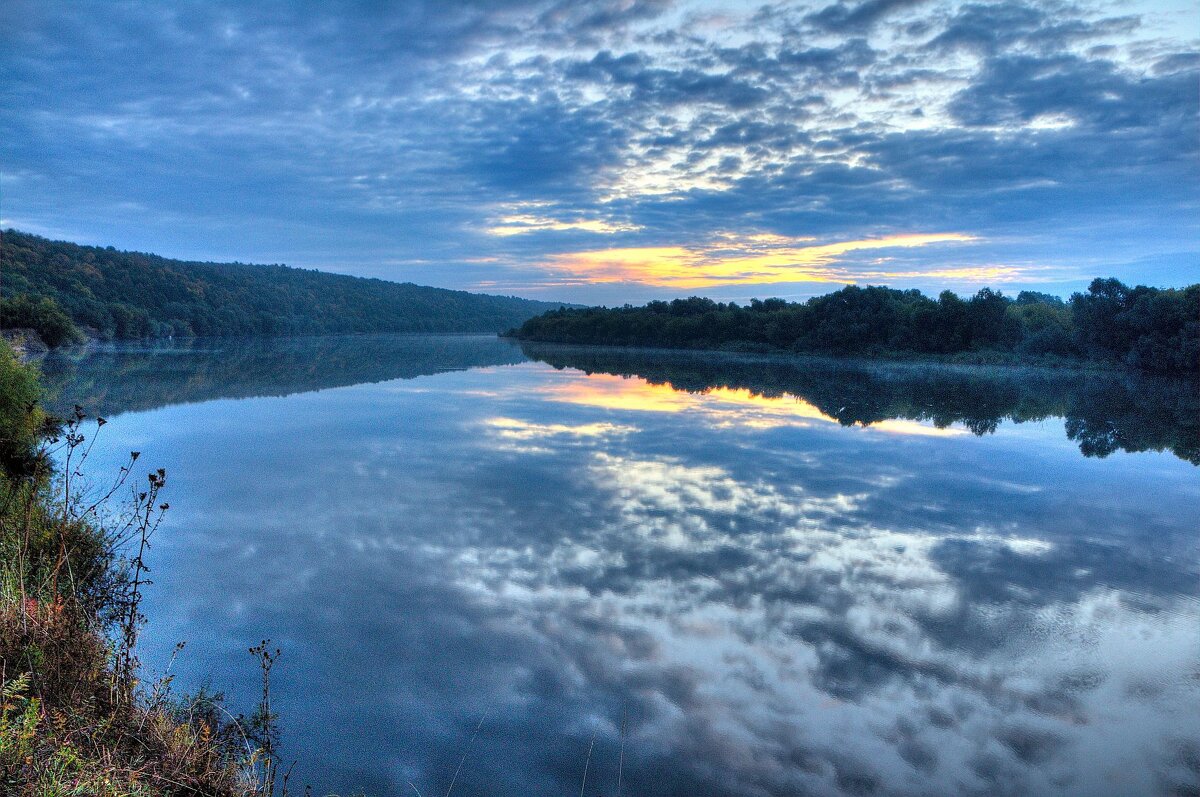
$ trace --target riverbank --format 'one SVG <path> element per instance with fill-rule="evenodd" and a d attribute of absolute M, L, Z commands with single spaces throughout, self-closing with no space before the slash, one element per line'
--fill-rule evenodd
<path fill-rule="evenodd" d="M 31 328 L 14 328 L 0 330 L 0 342 L 9 346 L 18 358 L 23 361 L 46 354 L 50 349 L 42 339 L 36 330 Z"/>
<path fill-rule="evenodd" d="M 0 792 L 16 796 L 71 795 L 118 797 L 200 794 L 223 797 L 262 795 L 271 760 L 254 733 L 254 723 L 232 720 L 217 694 L 178 695 L 172 691 L 170 677 L 145 681 L 136 653 L 149 543 L 169 505 L 163 498 L 164 471 L 142 471 L 135 452 L 105 486 L 82 484 L 81 467 L 105 421 L 76 410 L 68 419 L 50 419 L 41 408 L 37 369 L 21 363 L 7 343 L 0 344 L 0 595 Z"/>
<path fill-rule="evenodd" d="M 707 355 L 729 355 L 758 361 L 797 364 L 806 362 L 833 363 L 851 366 L 878 367 L 898 366 L 958 368 L 994 367 L 1038 371 L 1093 373 L 1141 373 L 1134 369 L 1117 362 L 1050 355 L 1025 355 L 1009 352 L 987 351 L 970 351 L 947 354 L 892 351 L 879 351 L 846 355 L 801 351 L 765 346 L 734 344 L 715 348 L 644 345 L 615 345 L 599 343 L 566 343 L 519 337 L 507 333 L 500 337 L 521 346 L 610 353 L 694 355 L 700 357 Z"/>

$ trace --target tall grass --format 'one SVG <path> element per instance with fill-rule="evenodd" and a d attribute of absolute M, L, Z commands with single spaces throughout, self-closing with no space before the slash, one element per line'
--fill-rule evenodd
<path fill-rule="evenodd" d="M 84 467 L 105 420 L 88 418 L 80 407 L 62 421 L 48 420 L 40 408 L 37 375 L 0 344 L 0 693 L 0 794 L 28 797 L 66 796 L 147 797 L 162 795 L 250 796 L 274 794 L 278 732 L 269 702 L 269 669 L 275 658 L 263 644 L 264 701 L 251 721 L 238 721 L 223 707 L 219 694 L 176 695 L 169 676 L 146 684 L 136 654 L 137 635 L 145 620 L 140 611 L 152 539 L 170 505 L 160 498 L 167 482 L 164 470 L 136 473 L 139 454 L 134 451 L 106 485 L 88 483 Z"/>

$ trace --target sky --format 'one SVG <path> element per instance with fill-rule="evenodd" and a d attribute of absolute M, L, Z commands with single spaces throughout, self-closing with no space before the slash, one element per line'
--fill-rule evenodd
<path fill-rule="evenodd" d="M 879 0 L 770 3 L 674 0 L 517 0 L 513 2 L 118 2 L 3 0 L 0 11 L 0 225 L 56 238 L 197 260 L 267 262 L 453 288 L 593 304 L 617 304 L 693 294 L 734 301 L 771 296 L 800 299 L 857 283 L 969 293 L 981 287 L 1069 294 L 1099 275 L 1165 287 L 1200 282 L 1200 11 L 1193 0 L 1070 2 Z"/>

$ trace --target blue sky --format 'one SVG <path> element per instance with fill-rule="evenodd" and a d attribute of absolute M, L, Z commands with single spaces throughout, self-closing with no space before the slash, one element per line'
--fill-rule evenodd
<path fill-rule="evenodd" d="M 730 300 L 772 295 L 802 298 L 854 282 L 968 292 L 983 286 L 1068 293 L 1098 274 L 1161 286 L 1199 281 L 1200 17 L 1192 1 L 1075 3 L 1033 2 L 956 3 L 915 0 L 792 3 L 674 2 L 667 0 L 522 0 L 518 2 L 104 3 L 7 0 L 0 10 L 0 224 L 49 236 L 192 259 L 270 262 L 471 290 L 607 304 L 696 293 Z"/>

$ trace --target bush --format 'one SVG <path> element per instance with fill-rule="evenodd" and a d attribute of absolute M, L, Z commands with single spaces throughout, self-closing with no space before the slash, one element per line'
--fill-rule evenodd
<path fill-rule="evenodd" d="M 45 417 L 40 407 L 41 391 L 36 368 L 21 363 L 7 343 L 0 341 L 0 465 L 7 473 L 20 475 L 27 474 L 34 465 L 36 449 L 40 434 L 45 424 Z"/>

